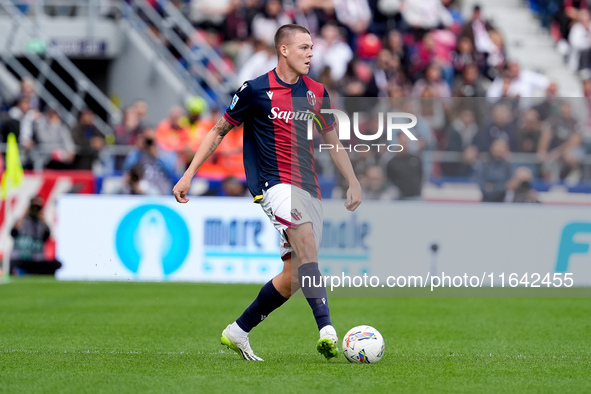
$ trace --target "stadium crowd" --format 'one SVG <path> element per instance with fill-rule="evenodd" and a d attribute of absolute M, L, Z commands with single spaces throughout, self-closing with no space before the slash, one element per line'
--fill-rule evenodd
<path fill-rule="evenodd" d="M 591 151 L 591 79 L 583 79 L 584 98 L 560 98 L 557 84 L 534 70 L 522 70 L 519 64 L 506 57 L 503 37 L 491 21 L 484 20 L 479 6 L 474 7 L 470 15 L 462 15 L 455 0 L 285 0 L 194 0 L 174 2 L 193 24 L 197 35 L 203 37 L 224 60 L 229 72 L 237 74 L 240 83 L 276 66 L 272 35 L 284 23 L 298 23 L 308 28 L 313 36 L 314 54 L 310 76 L 327 86 L 334 107 L 346 108 L 349 101 L 365 110 L 399 110 L 415 114 L 419 118 L 415 129 L 419 142 L 410 141 L 402 134 L 384 143 L 398 143 L 406 148 L 400 153 L 351 151 L 351 159 L 363 186 L 366 199 L 420 199 L 423 182 L 435 179 L 468 179 L 481 187 L 484 201 L 536 201 L 531 185 L 536 180 L 574 184 L 591 178 L 588 155 Z M 104 158 L 101 153 L 113 145 L 131 147 L 126 157 L 115 157 L 108 167 L 123 175 L 120 193 L 169 194 L 172 186 L 185 169 L 204 135 L 219 118 L 224 108 L 209 107 L 203 98 L 194 97 L 182 106 L 171 106 L 168 117 L 157 124 L 147 124 L 146 119 L 149 109 L 145 101 L 139 100 L 126 106 L 122 123 L 114 126 L 112 135 L 102 135 L 93 125 L 94 113 L 88 109 L 81 112 L 78 124 L 70 130 L 50 104 L 43 104 L 35 92 L 34 81 L 23 79 L 20 96 L 2 106 L 0 131 L 4 139 L 9 132 L 17 134 L 26 165 L 32 166 L 32 158 L 42 154 L 44 168 L 98 170 Z M 241 130 L 228 134 L 221 147 L 199 172 L 199 176 L 218 181 L 205 193 L 223 195 L 244 195 Z M 587 1 L 566 0 L 561 28 L 568 26 L 572 31 L 589 16 Z M 339 196 L 340 182 L 329 168 L 319 165 L 319 174 L 333 179 L 332 196 Z M 363 125 L 368 130 L 375 130 L 376 125 L 370 120 Z M 151 0 L 151 4 L 162 13 L 160 1 Z M 174 53 L 182 65 L 184 55 Z M 581 51 L 579 65 L 587 55 Z M 585 43 L 591 48 L 591 35 Z"/>

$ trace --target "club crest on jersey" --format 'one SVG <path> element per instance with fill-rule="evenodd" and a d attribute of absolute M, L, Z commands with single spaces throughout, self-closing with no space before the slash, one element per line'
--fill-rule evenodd
<path fill-rule="evenodd" d="M 316 105 L 316 97 L 314 93 L 310 90 L 308 90 L 307 93 L 307 99 L 310 105 L 312 106 Z"/>
<path fill-rule="evenodd" d="M 291 210 L 291 214 L 292 218 L 296 221 L 298 221 L 302 219 L 302 214 L 295 208 Z"/>

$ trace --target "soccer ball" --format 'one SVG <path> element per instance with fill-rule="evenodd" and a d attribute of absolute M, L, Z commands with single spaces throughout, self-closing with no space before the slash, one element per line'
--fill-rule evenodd
<path fill-rule="evenodd" d="M 377 363 L 383 356 L 385 349 L 385 343 L 382 336 L 375 328 L 365 325 L 357 326 L 348 331 L 344 337 L 342 345 L 343 352 L 348 361 L 355 363 Z"/>

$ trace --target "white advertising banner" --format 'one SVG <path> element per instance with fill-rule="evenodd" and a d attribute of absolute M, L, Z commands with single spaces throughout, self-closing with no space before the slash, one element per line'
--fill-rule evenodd
<path fill-rule="evenodd" d="M 319 257 L 322 272 L 326 275 L 377 275 L 382 283 L 389 276 L 437 274 L 479 276 L 486 283 L 507 281 L 510 274 L 522 276 L 526 274 L 571 273 L 575 286 L 591 286 L 591 208 L 516 204 L 473 204 L 365 201 L 355 213 L 348 212 L 340 201 L 323 201 L 324 213 L 323 239 Z M 279 236 L 259 206 L 249 199 L 213 198 L 192 198 L 188 204 L 177 204 L 172 197 L 158 198 L 63 195 L 58 202 L 57 255 L 64 265 L 57 273 L 59 279 L 183 281 L 263 283 L 273 277 L 283 267 L 279 255 Z"/>
<path fill-rule="evenodd" d="M 525 273 L 530 280 L 533 274 L 541 280 L 549 273 L 570 273 L 575 286 L 591 286 L 591 207 L 547 206 L 536 204 L 512 204 L 478 203 L 472 204 L 409 202 L 390 203 L 365 201 L 354 214 L 347 216 L 341 204 L 324 203 L 325 219 L 321 254 L 333 264 L 325 264 L 324 272 L 331 275 L 374 275 L 380 277 L 380 284 L 389 276 L 405 276 L 420 275 L 427 282 L 427 275 L 478 276 L 484 284 L 507 285 L 510 274 L 521 279 Z"/>
<path fill-rule="evenodd" d="M 215 282 L 264 282 L 283 269 L 279 254 L 279 236 L 260 208 L 249 199 L 192 198 L 188 204 L 177 204 L 173 198 L 149 198 L 126 196 L 97 196 L 63 195 L 58 202 L 57 255 L 64 267 L 56 272 L 57 279 L 72 280 L 84 279 L 103 280 L 192 281 Z"/>

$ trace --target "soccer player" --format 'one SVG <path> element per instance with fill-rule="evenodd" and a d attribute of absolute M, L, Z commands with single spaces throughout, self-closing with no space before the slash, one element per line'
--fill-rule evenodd
<path fill-rule="evenodd" d="M 322 232 L 322 210 L 317 176 L 314 171 L 315 166 L 312 141 L 307 139 L 307 125 L 312 113 L 318 114 L 321 108 L 330 108 L 330 99 L 324 86 L 305 76 L 309 73 L 313 45 L 309 31 L 302 26 L 290 24 L 278 28 L 274 39 L 278 60 L 277 67 L 255 79 L 245 82 L 237 91 L 229 107 L 218 122 L 205 137 L 186 172 L 173 189 L 176 200 L 186 204 L 191 181 L 199 168 L 216 149 L 226 134 L 234 127 L 244 123 L 244 162 L 248 188 L 281 235 L 281 256 L 284 263 L 283 271 L 262 287 L 257 297 L 238 319 L 223 330 L 221 338 L 223 344 L 240 354 L 245 360 L 262 361 L 250 348 L 248 333 L 273 311 L 287 301 L 300 287 L 306 277 L 302 291 L 312 309 L 320 334 L 316 349 L 328 359 L 337 356 L 337 334 L 331 323 L 325 286 L 313 287 L 322 282 L 318 264 L 318 253 Z M 348 182 L 345 205 L 348 210 L 353 211 L 361 204 L 361 188 L 344 149 L 330 149 L 331 158 Z M 341 146 L 336 131 L 336 121 L 331 114 L 324 114 L 319 131 L 327 145 Z"/>

